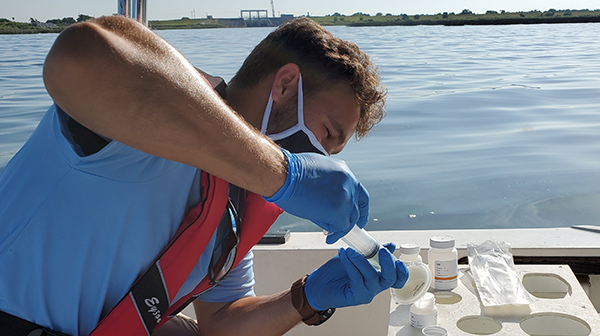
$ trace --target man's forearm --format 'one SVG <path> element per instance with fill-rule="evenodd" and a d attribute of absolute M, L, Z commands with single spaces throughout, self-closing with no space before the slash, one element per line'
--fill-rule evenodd
<path fill-rule="evenodd" d="M 194 306 L 198 321 L 198 327 L 200 335 L 209 335 L 213 336 L 226 335 L 242 335 L 280 336 L 301 322 L 301 317 L 292 304 L 290 291 L 288 290 L 273 295 L 253 297 L 246 297 L 233 302 L 221 305 L 218 309 L 214 309 L 217 304 L 195 301 Z"/>
<path fill-rule="evenodd" d="M 119 17 L 104 17 L 94 21 L 75 25 L 65 31 L 58 37 L 47 58 L 44 67 L 44 81 L 49 93 L 56 103 L 72 117 L 82 124 L 100 135 L 116 140 L 153 155 L 195 166 L 248 190 L 267 196 L 274 194 L 283 184 L 286 174 L 285 159 L 278 147 L 246 123 L 217 95 L 188 61 L 170 45 L 146 28 L 132 21 Z"/>

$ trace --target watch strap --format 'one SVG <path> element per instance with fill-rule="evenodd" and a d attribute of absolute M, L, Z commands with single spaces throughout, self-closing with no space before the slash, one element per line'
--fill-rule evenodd
<path fill-rule="evenodd" d="M 301 316 L 304 323 L 313 326 L 319 325 L 328 320 L 335 311 L 335 308 L 331 308 L 321 311 L 316 310 L 311 307 L 307 299 L 305 292 L 305 286 L 308 275 L 305 276 L 293 283 L 291 289 L 292 303 Z"/>

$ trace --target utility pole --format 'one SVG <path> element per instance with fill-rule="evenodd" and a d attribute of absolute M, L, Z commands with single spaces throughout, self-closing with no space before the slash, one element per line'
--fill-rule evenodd
<path fill-rule="evenodd" d="M 274 7 L 274 3 L 273 0 L 270 0 L 270 2 L 272 10 L 272 17 L 275 18 L 276 16 Z"/>

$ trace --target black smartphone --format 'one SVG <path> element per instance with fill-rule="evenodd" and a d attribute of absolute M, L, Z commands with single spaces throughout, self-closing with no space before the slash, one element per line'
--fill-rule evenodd
<path fill-rule="evenodd" d="M 257 244 L 282 244 L 286 243 L 289 239 L 290 235 L 290 230 L 285 229 L 287 230 L 276 230 L 267 232 L 260 240 Z"/>

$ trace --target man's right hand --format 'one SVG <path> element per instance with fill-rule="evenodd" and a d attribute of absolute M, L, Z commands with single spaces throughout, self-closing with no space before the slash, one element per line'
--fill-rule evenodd
<path fill-rule="evenodd" d="M 369 213 L 369 195 L 367 191 L 352 173 L 344 161 L 330 158 L 317 154 L 310 153 L 294 154 L 284 150 L 288 163 L 288 174 L 284 184 L 277 193 L 265 200 L 274 203 L 284 210 L 296 216 L 308 219 L 330 233 L 326 240 L 328 244 L 332 244 L 351 230 L 355 224 L 362 228 L 367 224 Z"/>
<path fill-rule="evenodd" d="M 379 264 L 382 272 L 377 271 L 363 256 L 351 248 L 340 249 L 337 255 L 308 276 L 305 287 L 305 293 L 309 303 L 315 310 L 324 310 L 328 308 L 337 308 L 370 303 L 377 294 L 390 287 L 401 288 L 408 278 L 408 271 L 403 262 L 398 260 L 394 261 L 388 246 L 381 248 L 379 252 Z"/>

